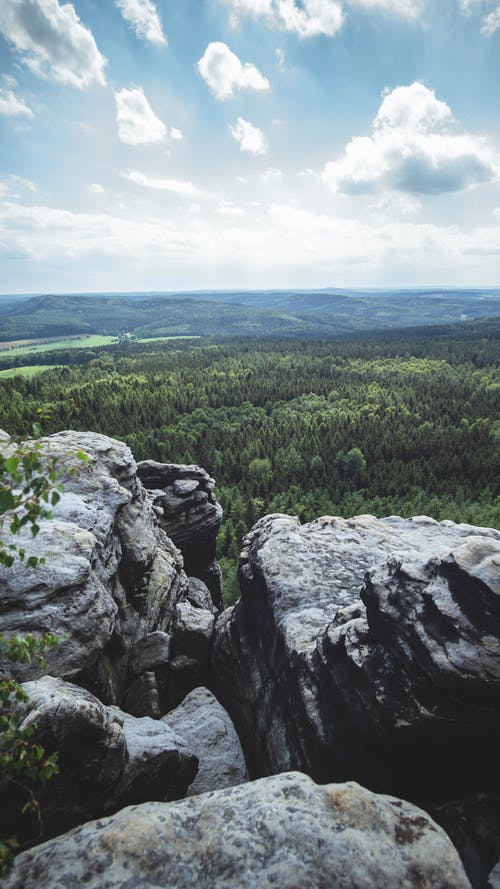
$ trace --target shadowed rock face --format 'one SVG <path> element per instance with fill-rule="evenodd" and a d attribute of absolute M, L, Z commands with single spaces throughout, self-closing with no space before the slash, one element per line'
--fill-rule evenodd
<path fill-rule="evenodd" d="M 26 548 L 26 555 L 44 556 L 46 562 L 34 571 L 17 562 L 10 569 L 0 568 L 0 631 L 6 634 L 54 632 L 61 640 L 59 646 L 46 655 L 49 673 L 84 685 L 106 703 L 122 704 L 126 701 L 137 715 L 157 714 L 167 678 L 168 638 L 176 613 L 176 604 L 186 598 L 189 583 L 182 567 L 182 556 L 158 524 L 157 517 L 136 474 L 136 464 L 126 444 L 95 433 L 63 432 L 41 440 L 49 457 L 57 459 L 64 492 L 50 519 L 43 522 L 35 540 L 26 528 L 15 541 Z M 31 679 L 40 674 L 36 664 L 11 667 L 20 679 Z M 89 457 L 86 464 L 75 456 L 80 449 Z"/>
<path fill-rule="evenodd" d="M 160 464 L 154 461 L 144 461 L 138 464 L 138 475 L 147 490 L 160 518 L 160 525 L 182 553 L 186 573 L 203 581 L 210 591 L 214 604 L 220 609 L 222 605 L 221 573 L 216 560 L 216 541 L 222 518 L 222 509 L 213 492 L 215 483 L 205 470 L 195 465 Z"/>
<path fill-rule="evenodd" d="M 86 690 L 60 679 L 47 676 L 22 685 L 28 700 L 16 705 L 22 728 L 34 727 L 33 742 L 42 745 L 48 754 L 57 752 L 59 772 L 50 782 L 37 786 L 37 798 L 43 814 L 43 838 L 51 837 L 89 819 L 111 813 L 127 805 L 152 799 L 161 800 L 179 799 L 184 796 L 198 769 L 198 760 L 186 742 L 165 722 L 148 718 L 135 718 L 114 707 L 107 707 Z M 5 786 L 0 783 L 0 836 L 15 834 L 22 843 L 32 841 L 38 834 L 36 821 L 20 813 L 26 797 L 13 782 Z"/>
<path fill-rule="evenodd" d="M 259 521 L 245 540 L 240 565 L 241 602 L 219 617 L 213 667 L 217 692 L 233 718 L 246 747 L 247 762 L 253 776 L 299 768 L 321 781 L 354 779 L 371 787 L 427 804 L 491 790 L 500 780 L 495 762 L 500 743 L 500 603 L 498 592 L 500 534 L 494 531 L 423 518 L 378 520 L 365 515 L 351 520 L 324 518 L 303 527 L 292 517 L 271 516 Z"/>
<path fill-rule="evenodd" d="M 354 784 L 318 787 L 307 776 L 293 773 L 262 780 L 223 791 L 208 793 L 173 804 L 150 803 L 126 809 L 114 816 L 81 827 L 19 856 L 12 876 L 5 882 L 5 889 L 58 889 L 62 886 L 82 886 L 93 889 L 140 886 L 149 889 L 165 886 L 179 888 L 268 889 L 271 885 L 286 889 L 303 889 L 308 886 L 320 889 L 355 889 L 381 887 L 388 889 L 468 889 L 469 884 L 452 843 L 424 812 L 407 803 L 385 796 L 377 796 Z"/>

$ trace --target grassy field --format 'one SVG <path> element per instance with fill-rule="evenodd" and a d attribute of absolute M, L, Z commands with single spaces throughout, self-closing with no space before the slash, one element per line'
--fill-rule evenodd
<path fill-rule="evenodd" d="M 29 353 L 37 353 L 51 351 L 58 349 L 79 348 L 91 348 L 110 344 L 117 341 L 117 338 L 112 336 L 89 335 L 85 336 L 65 339 L 55 340 L 51 342 L 41 342 L 38 344 L 34 343 L 30 345 L 17 346 L 14 348 L 7 348 L 5 342 L 0 350 L 0 352 L 13 357 Z"/>
<path fill-rule="evenodd" d="M 2 370 L 0 372 L 0 379 L 11 378 L 19 375 L 24 376 L 31 377 L 43 371 L 49 370 L 60 365 L 32 365 L 28 366 L 24 366 Z"/>

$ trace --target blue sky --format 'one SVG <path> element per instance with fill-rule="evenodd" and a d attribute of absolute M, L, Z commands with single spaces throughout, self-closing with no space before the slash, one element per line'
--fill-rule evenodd
<path fill-rule="evenodd" d="M 500 7 L 498 0 L 160 0 L 3 0 L 0 10 L 0 292 L 20 292 L 336 286 L 497 286 L 500 282 Z"/>

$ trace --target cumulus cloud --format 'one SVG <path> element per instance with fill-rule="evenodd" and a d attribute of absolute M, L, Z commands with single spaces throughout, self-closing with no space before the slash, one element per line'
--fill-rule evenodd
<path fill-rule="evenodd" d="M 481 33 L 488 37 L 492 36 L 496 31 L 500 30 L 500 5 L 498 5 L 496 9 L 483 18 L 481 26 Z"/>
<path fill-rule="evenodd" d="M 263 76 L 256 66 L 250 63 L 242 63 L 236 54 L 231 51 L 227 45 L 221 42 L 212 42 L 207 47 L 203 56 L 198 62 L 199 73 L 206 82 L 216 99 L 223 101 L 233 96 L 235 90 L 250 89 L 257 91 L 265 91 L 269 89 L 269 80 Z"/>
<path fill-rule="evenodd" d="M 299 6 L 294 0 L 276 0 L 277 13 L 286 30 L 297 33 L 300 37 L 313 37 L 321 34 L 329 36 L 333 36 L 342 26 L 344 19 L 342 4 L 336 0 L 303 0 L 303 4 Z"/>
<path fill-rule="evenodd" d="M 9 89 L 4 89 L 0 88 L 0 114 L 7 116 L 21 116 L 34 117 L 33 112 L 25 102 L 15 95 L 13 91 Z"/>
<path fill-rule="evenodd" d="M 469 186 L 493 180 L 498 174 L 498 160 L 486 139 L 482 136 L 459 132 L 450 108 L 446 103 L 437 99 L 434 92 L 420 82 L 386 92 L 372 127 L 372 135 L 353 138 L 346 147 L 343 156 L 325 165 L 323 179 L 334 191 L 352 194 L 382 191 L 398 191 L 416 194 L 436 194 L 463 190 Z"/>
<path fill-rule="evenodd" d="M 237 24 L 241 15 L 245 14 L 262 19 L 271 26 L 292 32 L 303 38 L 307 38 L 320 35 L 333 36 L 340 30 L 345 20 L 345 12 L 351 6 L 395 15 L 414 21 L 422 14 L 427 0 L 225 0 L 231 7 L 231 24 Z"/>
<path fill-rule="evenodd" d="M 199 197 L 208 195 L 205 191 L 199 188 L 188 181 L 183 181 L 167 178 L 156 178 L 135 170 L 129 170 L 121 174 L 123 178 L 143 187 L 163 191 L 168 191 L 180 195 L 190 197 Z"/>
<path fill-rule="evenodd" d="M 115 94 L 116 102 L 116 119 L 118 127 L 118 137 L 123 143 L 134 146 L 149 145 L 165 141 L 167 134 L 167 127 L 153 112 L 145 95 L 140 87 L 135 87 L 131 89 L 123 89 Z"/>
<path fill-rule="evenodd" d="M 115 0 L 116 5 L 120 11 L 125 21 L 131 24 L 137 36 L 146 40 L 154 44 L 166 45 L 167 41 L 162 29 L 161 22 L 155 4 L 150 0 Z"/>
<path fill-rule="evenodd" d="M 267 153 L 267 142 L 263 132 L 252 124 L 241 117 L 239 117 L 236 124 L 228 127 L 235 141 L 239 142 L 241 151 L 251 153 L 255 155 L 263 155 Z"/>
<path fill-rule="evenodd" d="M 83 89 L 94 83 L 105 85 L 104 68 L 107 60 L 100 53 L 90 30 L 83 25 L 71 3 L 60 4 L 57 0 L 4 0 L 0 5 L 0 31 L 19 55 L 21 59 L 34 73 Z"/>

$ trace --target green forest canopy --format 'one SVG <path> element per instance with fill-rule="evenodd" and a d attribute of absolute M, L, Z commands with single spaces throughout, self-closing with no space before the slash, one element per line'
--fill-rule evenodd
<path fill-rule="evenodd" d="M 219 555 L 225 571 L 227 595 L 235 595 L 234 571 L 242 537 L 258 517 L 269 512 L 290 512 L 307 521 L 324 514 L 351 515 L 368 512 L 380 516 L 426 514 L 441 519 L 500 527 L 500 499 L 498 495 L 500 443 L 498 346 L 500 323 L 497 319 L 467 333 L 452 329 L 443 335 L 401 333 L 332 341 L 233 340 L 132 344 L 79 355 L 80 363 L 51 370 L 32 378 L 15 377 L 1 381 L 0 425 L 12 433 L 29 433 L 33 421 L 39 418 L 44 434 L 67 428 L 97 431 L 126 440 L 137 458 L 202 464 L 216 479 L 218 496 L 226 513 L 219 541 Z"/>

